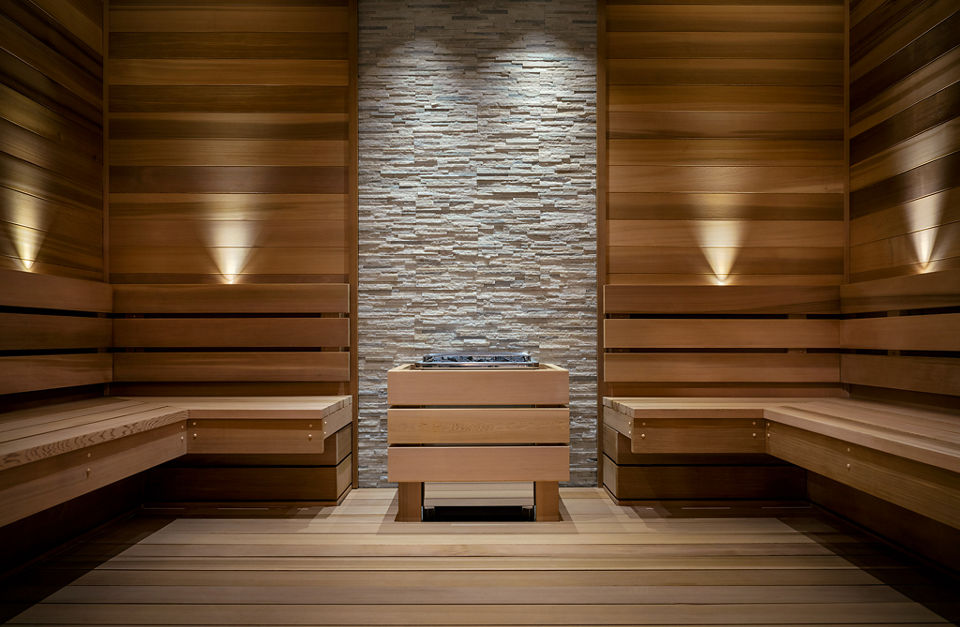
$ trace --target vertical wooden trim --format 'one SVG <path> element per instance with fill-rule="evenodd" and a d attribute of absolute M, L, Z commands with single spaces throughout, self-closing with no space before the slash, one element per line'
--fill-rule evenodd
<path fill-rule="evenodd" d="M 603 359 L 603 330 L 604 324 L 603 287 L 607 280 L 606 250 L 607 246 L 607 188 L 608 184 L 607 161 L 607 102 L 606 79 L 607 46 L 606 35 L 606 0 L 597 0 L 597 52 L 596 157 L 597 179 L 596 194 L 597 220 L 596 224 L 597 234 L 596 266 L 597 272 L 597 385 L 598 390 L 596 428 L 597 454 L 597 486 L 603 486 L 603 441 L 602 434 L 603 398 L 608 390 L 604 380 Z"/>
<path fill-rule="evenodd" d="M 559 497 L 559 482 L 555 481 L 536 481 L 534 484 L 534 496 L 535 516 L 537 522 L 553 521 L 557 521 L 561 520 L 559 509 L 560 500 Z"/>
<path fill-rule="evenodd" d="M 346 221 L 347 229 L 348 281 L 350 285 L 350 375 L 349 394 L 353 397 L 352 418 L 352 449 L 354 462 L 352 470 L 352 486 L 359 489 L 359 417 L 358 318 L 359 252 L 358 159 L 358 7 L 357 0 L 350 0 L 349 7 L 350 17 L 349 34 L 349 82 L 348 112 L 349 126 L 347 149 L 347 187 L 348 193 L 347 208 L 349 215 Z"/>
<path fill-rule="evenodd" d="M 102 122 L 101 126 L 102 140 L 101 166 L 102 174 L 102 245 L 103 281 L 109 283 L 110 279 L 109 212 L 109 82 L 107 74 L 108 70 L 109 40 L 109 0 L 103 0 L 102 5 L 103 16 L 102 21 Z"/>
<path fill-rule="evenodd" d="M 424 482 L 398 482 L 398 512 L 395 520 L 398 522 L 420 522 L 422 519 L 422 511 L 424 491 Z"/>
<path fill-rule="evenodd" d="M 843 283 L 849 283 L 850 277 L 850 257 L 851 253 L 850 234 L 851 229 L 850 218 L 850 173 L 851 169 L 850 156 L 850 22 L 850 0 L 844 0 L 844 35 L 843 88 L 843 159 L 845 167 L 843 198 L 844 228 Z"/>

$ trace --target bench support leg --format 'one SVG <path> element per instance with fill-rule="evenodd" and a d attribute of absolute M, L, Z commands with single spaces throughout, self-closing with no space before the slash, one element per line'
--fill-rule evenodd
<path fill-rule="evenodd" d="M 555 481 L 538 481 L 534 483 L 534 501 L 536 516 L 536 521 L 557 521 L 561 520 L 559 509 L 559 482 Z"/>
<path fill-rule="evenodd" d="M 421 482 L 400 482 L 398 485 L 398 512 L 395 520 L 401 522 L 420 522 L 423 502 L 423 496 L 424 484 Z"/>

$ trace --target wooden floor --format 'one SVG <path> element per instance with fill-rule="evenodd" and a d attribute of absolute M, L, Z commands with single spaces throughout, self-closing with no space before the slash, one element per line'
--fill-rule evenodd
<path fill-rule="evenodd" d="M 184 511 L 173 517 L 163 510 L 114 524 L 99 534 L 8 582 L 3 592 L 4 615 L 12 624 L 87 625 L 820 625 L 946 624 L 957 612 L 957 582 L 926 569 L 804 504 L 738 504 L 716 507 L 651 504 L 643 507 L 619 507 L 599 489 L 561 489 L 563 523 L 475 522 L 395 523 L 396 490 L 360 489 L 337 508 Z M 427 494 L 432 499 L 489 498 L 490 487 L 440 487 Z M 528 498 L 525 485 L 503 493 L 517 503 Z"/>

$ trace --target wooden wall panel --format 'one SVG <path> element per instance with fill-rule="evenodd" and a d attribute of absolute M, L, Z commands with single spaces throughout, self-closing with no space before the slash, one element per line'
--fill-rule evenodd
<path fill-rule="evenodd" d="M 713 284 L 719 279 L 736 284 L 769 284 L 769 274 L 790 277 L 780 283 L 837 284 L 842 273 L 842 201 L 846 171 L 843 159 L 843 2 L 797 2 L 773 6 L 733 1 L 699 4 L 608 0 L 601 8 L 605 13 L 603 73 L 606 108 L 599 113 L 605 132 L 598 150 L 604 154 L 609 185 L 604 200 L 609 240 L 601 252 L 610 264 L 603 283 Z M 807 228 L 806 220 L 828 221 L 827 236 L 810 242 L 783 244 L 790 234 Z M 655 235 L 669 222 L 682 242 L 672 246 Z M 668 206 L 684 206 L 684 212 L 668 212 Z M 755 220 L 772 222 L 751 230 Z M 727 257 L 711 265 L 710 256 Z"/>
<path fill-rule="evenodd" d="M 355 149 L 349 136 L 355 56 L 351 17 L 357 8 L 349 2 L 209 2 L 201 3 L 111 1 L 108 65 L 110 137 L 111 275 L 117 283 L 322 282 L 347 283 L 353 261 L 350 221 L 355 219 L 355 208 L 350 208 Z"/>
<path fill-rule="evenodd" d="M 863 18 L 851 31 L 850 103 L 851 133 L 850 146 L 851 222 L 850 280 L 858 282 L 960 267 L 960 253 L 957 190 L 960 181 L 960 4 L 928 0 L 914 3 L 882 3 L 863 14 Z"/>
<path fill-rule="evenodd" d="M 79 0 L 26 0 L 0 5 L 0 74 L 4 75 L 0 87 L 0 268 L 96 280 L 103 279 L 103 101 L 102 10 L 96 2 L 89 7 Z"/>
<path fill-rule="evenodd" d="M 116 385 L 111 389 L 135 392 L 194 393 L 231 386 L 233 381 L 256 381 L 240 394 L 310 393 L 321 386 L 326 393 L 350 393 L 356 390 L 355 304 L 357 265 L 356 2 L 348 0 L 211 1 L 207 2 L 112 0 L 109 5 L 110 30 L 107 66 L 109 139 L 110 277 L 116 285 L 117 325 Z"/>
<path fill-rule="evenodd" d="M 844 276 L 846 164 L 845 131 L 845 3 L 841 0 L 795 0 L 779 3 L 727 0 L 700 2 L 649 0 L 608 0 L 600 3 L 598 58 L 598 281 L 602 287 L 600 346 L 600 395 L 795 395 L 840 393 L 839 320 L 812 318 L 839 314 L 839 286 Z"/>

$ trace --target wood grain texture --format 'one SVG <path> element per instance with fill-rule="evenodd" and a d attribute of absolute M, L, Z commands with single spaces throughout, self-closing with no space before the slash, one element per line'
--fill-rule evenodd
<path fill-rule="evenodd" d="M 342 347 L 350 346 L 349 318 L 286 318 L 240 318 L 118 319 L 114 321 L 114 335 L 113 346 L 117 348 L 223 348 Z"/>
<path fill-rule="evenodd" d="M 569 446 L 437 446 L 427 447 L 405 446 L 393 446 L 388 448 L 388 477 L 389 481 L 406 482 L 440 481 L 457 482 L 498 481 L 569 481 Z"/>
<path fill-rule="evenodd" d="M 0 305 L 11 307 L 20 307 L 104 313 L 112 311 L 112 294 L 110 286 L 106 283 L 18 271 L 0 270 L 0 280 L 5 288 L 0 291 Z"/>
<path fill-rule="evenodd" d="M 883 3 L 862 12 L 863 18 L 851 42 L 851 196 L 851 279 L 858 282 L 954 268 L 960 258 L 960 251 L 954 243 L 955 219 L 951 199 L 958 184 L 956 117 L 960 114 L 960 41 L 957 37 L 960 13 L 954 3 L 925 0 L 909 4 Z"/>
<path fill-rule="evenodd" d="M 606 319 L 604 323 L 604 340 L 606 348 L 681 348 L 700 349 L 733 348 L 836 348 L 840 345 L 840 320 L 782 320 L 646 319 Z"/>
<path fill-rule="evenodd" d="M 603 462 L 605 466 L 604 479 L 606 487 L 621 500 L 702 499 L 760 499 L 800 497 L 804 491 L 804 473 L 798 469 L 782 466 L 761 467 L 751 466 L 619 466 L 605 456 Z"/>
<path fill-rule="evenodd" d="M 565 408 L 549 409 L 539 408 L 453 409 L 424 408 L 420 409 L 390 408 L 388 412 L 388 444 L 548 444 L 569 443 L 569 410 Z"/>
<path fill-rule="evenodd" d="M 114 305 L 116 313 L 141 314 L 159 313 L 168 314 L 214 313 L 349 313 L 349 300 L 350 286 L 346 284 L 276 284 L 264 285 L 248 284 L 226 285 L 121 285 L 114 285 Z"/>
<path fill-rule="evenodd" d="M 542 364 L 536 369 L 455 369 L 417 370 L 408 365 L 388 370 L 388 403 L 392 406 L 453 405 L 465 406 L 472 405 L 484 406 L 495 405 L 565 405 L 569 400 L 568 370 L 547 364 Z"/>
<path fill-rule="evenodd" d="M 108 348 L 111 344 L 111 321 L 105 318 L 95 318 L 68 316 L 0 313 L 0 350 L 39 350 L 94 348 Z"/>
<path fill-rule="evenodd" d="M 840 378 L 840 357 L 835 354 L 804 354 L 783 352 L 763 354 L 731 353 L 606 353 L 604 357 L 605 363 L 605 377 L 608 382 L 715 382 L 738 383 L 756 382 L 781 383 L 816 382 L 838 382 Z"/>
<path fill-rule="evenodd" d="M 960 527 L 960 519 L 956 515 L 960 501 L 956 472 L 946 472 L 930 466 L 896 457 L 785 425 L 777 424 L 769 428 L 768 450 L 779 457 L 823 475 L 912 510 L 954 527 Z"/>
<path fill-rule="evenodd" d="M 817 5 L 812 3 L 805 6 L 710 5 L 706 6 L 686 5 L 607 5 L 607 28 L 609 32 L 629 31 L 654 32 L 662 31 L 733 32 L 817 32 L 821 33 L 842 32 L 843 17 L 840 5 Z"/>
<path fill-rule="evenodd" d="M 56 354 L 9 356 L 0 356 L 0 363 L 5 374 L 0 380 L 0 394 L 10 394 L 48 389 L 100 384 L 112 381 L 111 355 L 104 353 L 81 353 L 79 354 Z"/>
<path fill-rule="evenodd" d="M 152 353 L 118 353 L 114 355 L 114 378 L 118 381 L 153 382 L 229 381 L 347 381 L 350 377 L 348 352 L 264 352 L 174 352 Z"/>
<path fill-rule="evenodd" d="M 935 314 L 929 315 L 852 319 L 843 321 L 842 331 L 843 337 L 842 344 L 844 348 L 867 349 L 931 351 L 960 351 L 960 314 Z"/>
<path fill-rule="evenodd" d="M 345 33 L 349 27 L 349 15 L 346 7 L 310 6 L 299 6 L 243 5 L 183 6 L 173 2 L 163 11 L 150 6 L 112 6 L 110 17 L 111 29 L 116 32 L 143 33 L 168 32 L 178 33 L 191 32 L 214 33 L 247 32 L 260 32 Z"/>
<path fill-rule="evenodd" d="M 15 468 L 4 470 L 0 475 L 0 493 L 8 505 L 0 513 L 0 524 L 7 524 L 110 484 L 182 455 L 185 446 L 179 423 L 159 428 Z"/>
<path fill-rule="evenodd" d="M 936 272 L 854 283 L 843 285 L 840 290 L 843 313 L 874 312 L 960 306 L 960 272 L 953 270 Z"/>
<path fill-rule="evenodd" d="M 166 466 L 152 469 L 147 477 L 146 496 L 152 502 L 183 502 L 200 501 L 205 502 L 308 501 L 335 505 L 340 497 L 349 489 L 353 455 L 349 455 L 334 466 L 261 468 L 253 467 L 196 467 Z"/>
<path fill-rule="evenodd" d="M 182 436 L 182 425 L 187 417 L 187 411 L 145 403 L 139 403 L 120 410 L 114 410 L 109 407 L 103 412 L 85 412 L 79 416 L 69 416 L 61 420 L 5 430 L 0 441 L 0 450 L 4 454 L 1 467 L 5 470 L 19 467 L 31 469 L 33 463 L 43 460 L 60 459 L 63 454 L 74 453 L 112 441 L 122 441 L 131 436 L 173 426 L 178 435 Z M 186 450 L 184 440 L 180 438 L 180 447 Z M 49 471 L 38 473 L 45 476 Z M 18 482 L 10 478 L 11 484 Z M 92 459 L 92 455 L 84 459 Z"/>
<path fill-rule="evenodd" d="M 779 286 L 762 287 L 740 286 L 655 286 L 633 285 L 605 285 L 603 309 L 607 314 L 622 313 L 665 313 L 674 314 L 694 312 L 702 314 L 715 313 L 737 313 L 746 314 L 835 313 L 839 311 L 839 288 L 834 286 L 814 287 Z"/>
<path fill-rule="evenodd" d="M 253 85 L 344 86 L 348 85 L 347 62 L 342 60 L 284 59 L 119 59 L 110 61 L 108 69 L 111 83 L 117 85 Z"/>
<path fill-rule="evenodd" d="M 841 378 L 844 383 L 946 395 L 957 395 L 960 388 L 960 366 L 955 358 L 914 357 L 852 354 L 841 356 Z"/>
<path fill-rule="evenodd" d="M 33 3 L 8 3 L 0 13 L 0 72 L 5 76 L 0 91 L 0 195 L 0 266 L 65 277 L 100 278 L 103 270 L 102 205 L 102 88 L 101 25 L 103 6 L 90 6 L 90 16 L 78 8 L 78 2 L 39 0 Z M 59 207 L 70 213 L 67 219 L 59 217 Z"/>

